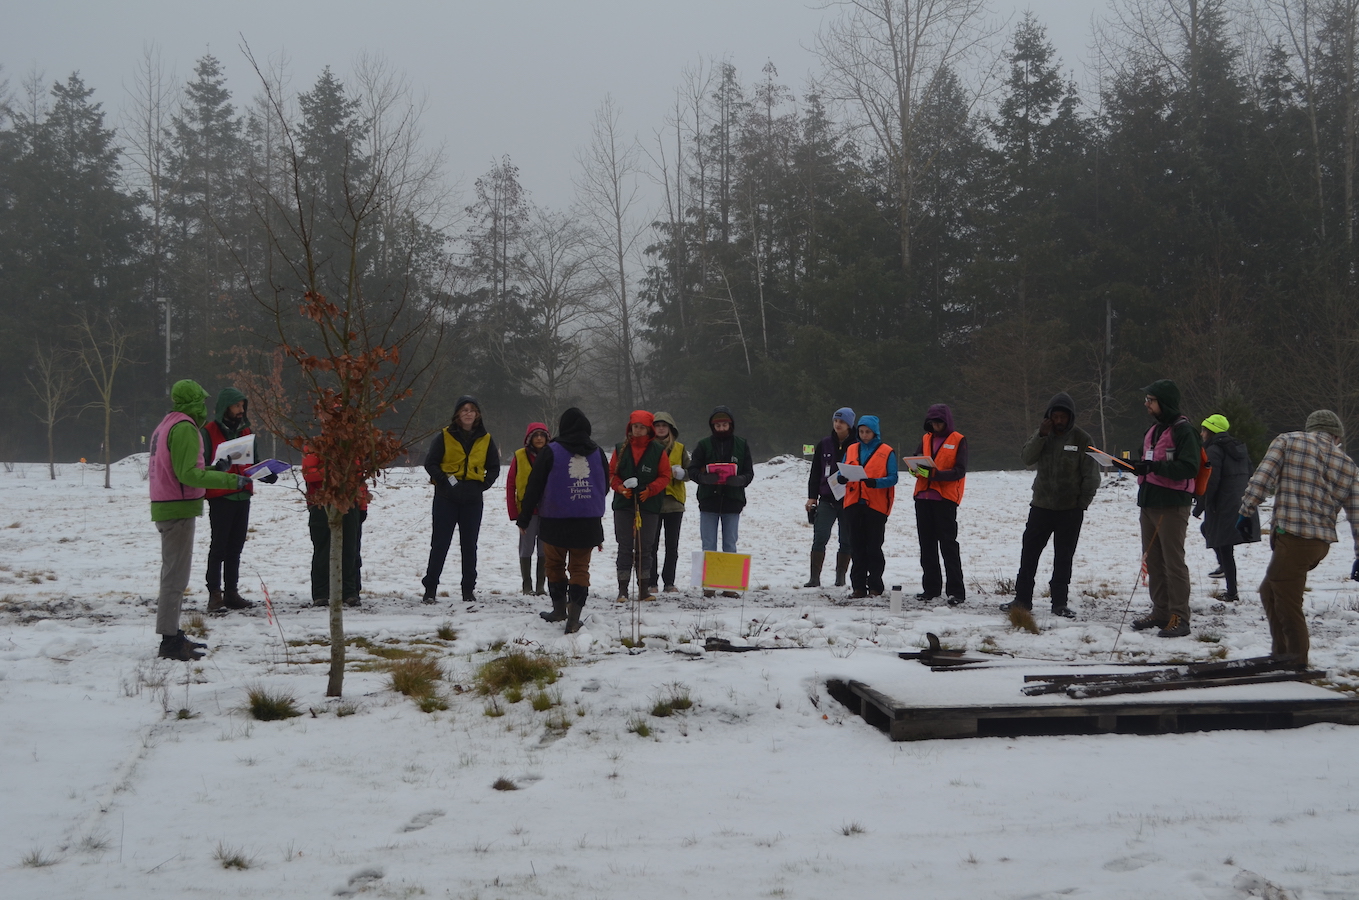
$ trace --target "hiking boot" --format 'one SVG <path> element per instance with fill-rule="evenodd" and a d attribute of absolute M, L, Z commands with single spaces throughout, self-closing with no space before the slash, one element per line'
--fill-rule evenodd
<path fill-rule="evenodd" d="M 254 603 L 242 597 L 235 588 L 228 588 L 225 592 L 224 603 L 227 609 L 236 610 L 243 610 L 252 608 Z"/>
<path fill-rule="evenodd" d="M 203 658 L 203 653 L 193 647 L 181 632 L 172 636 L 163 636 L 158 653 L 159 658 L 181 661 L 195 661 Z"/>
<path fill-rule="evenodd" d="M 954 595 L 949 595 L 946 600 L 948 606 L 953 607 L 957 607 L 962 605 L 966 602 L 964 596 Z"/>
<path fill-rule="evenodd" d="M 868 590 L 856 588 L 849 594 L 849 599 L 866 599 L 869 595 L 867 591 Z"/>
<path fill-rule="evenodd" d="M 825 555 L 824 551 L 812 551 L 810 555 L 810 576 L 808 582 L 803 585 L 804 588 L 816 588 L 821 586 L 820 581 L 820 575 L 824 563 Z"/>
<path fill-rule="evenodd" d="M 740 599 L 742 595 L 738 592 L 729 590 L 721 592 L 721 596 L 727 598 L 736 599 Z"/>
<path fill-rule="evenodd" d="M 914 600 L 918 602 L 927 603 L 932 603 L 940 599 L 940 595 L 930 595 L 925 592 L 921 592 L 914 595 Z"/>
<path fill-rule="evenodd" d="M 710 599 L 716 597 L 716 592 L 710 589 L 704 589 L 702 592 L 702 597 Z"/>
<path fill-rule="evenodd" d="M 329 607 L 329 598 L 313 598 L 311 606 L 316 607 Z"/>
<path fill-rule="evenodd" d="M 184 640 L 192 649 L 205 649 L 208 645 L 204 643 L 194 641 L 185 635 L 184 631 L 180 630 L 177 635 Z"/>
<path fill-rule="evenodd" d="M 474 603 L 477 601 L 473 590 L 464 589 L 461 593 L 462 600 L 467 603 Z"/>
<path fill-rule="evenodd" d="M 1052 607 L 1052 614 L 1063 618 L 1072 619 L 1077 618 L 1075 613 L 1068 605 L 1062 605 Z"/>
<path fill-rule="evenodd" d="M 663 593 L 678 593 L 679 589 L 673 584 L 666 584 L 663 590 Z"/>
<path fill-rule="evenodd" d="M 343 598 L 343 605 L 352 608 L 356 608 L 361 606 L 360 598 L 356 596 L 352 596 Z"/>
<path fill-rule="evenodd" d="M 551 599 L 553 607 L 551 611 L 543 611 L 539 613 L 540 617 L 547 622 L 556 622 L 563 621 L 568 617 L 566 596 L 568 588 L 567 582 L 548 583 L 547 592 Z"/>
<path fill-rule="evenodd" d="M 522 586 L 521 590 L 524 595 L 533 595 L 532 572 L 532 558 L 526 558 L 520 557 L 520 563 L 522 582 Z"/>
<path fill-rule="evenodd" d="M 846 577 L 851 561 L 851 555 L 844 553 L 838 553 L 836 559 L 836 573 L 834 586 L 841 587 L 846 586 Z"/>
<path fill-rule="evenodd" d="M 424 595 L 421 600 L 422 604 L 435 604 L 438 602 L 436 597 L 432 595 Z"/>
<path fill-rule="evenodd" d="M 1168 620 L 1159 617 L 1153 612 L 1141 618 L 1136 619 L 1130 624 L 1134 630 L 1139 631 L 1155 628 L 1162 628 L 1168 624 Z"/>
<path fill-rule="evenodd" d="M 1189 623 L 1176 614 L 1172 614 L 1163 628 L 1157 632 L 1157 636 L 1164 638 L 1183 637 L 1190 635 L 1190 628 Z"/>
<path fill-rule="evenodd" d="M 225 612 L 224 597 L 222 590 L 210 590 L 208 602 L 206 611 L 210 614 L 219 614 Z"/>
<path fill-rule="evenodd" d="M 1000 611 L 1008 613 L 1012 609 L 1017 608 L 1032 612 L 1032 603 L 1026 603 L 1019 601 L 1012 601 L 999 605 Z"/>
<path fill-rule="evenodd" d="M 1234 603 L 1239 601 L 1239 595 L 1235 593 L 1228 594 L 1223 594 L 1219 599 L 1224 602 Z"/>
<path fill-rule="evenodd" d="M 1214 579 L 1220 579 L 1225 578 L 1225 572 L 1220 565 L 1218 568 L 1208 574 L 1207 578 Z"/>

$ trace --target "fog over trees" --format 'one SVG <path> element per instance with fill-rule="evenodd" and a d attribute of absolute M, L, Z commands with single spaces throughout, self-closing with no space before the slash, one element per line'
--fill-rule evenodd
<path fill-rule="evenodd" d="M 187 77 L 170 78 L 159 47 L 130 53 L 124 85 L 88 85 L 78 73 L 0 70 L 0 460 L 69 460 L 136 453 L 166 409 L 168 381 L 193 377 L 213 393 L 231 383 L 250 393 L 257 430 L 306 432 L 304 356 L 339 358 L 301 312 L 307 290 L 351 310 L 372 347 L 401 342 L 402 401 L 379 409 L 413 443 L 448 421 L 458 394 L 479 396 L 490 428 L 512 449 L 525 424 L 579 404 L 609 442 L 634 406 L 671 411 L 688 438 L 704 433 L 711 406 L 728 404 L 759 456 L 794 452 L 824 432 L 837 405 L 880 416 L 889 443 L 913 445 L 929 403 L 949 402 L 980 466 L 1016 466 L 1018 448 L 1056 390 L 1072 392 L 1087 430 L 1111 448 L 1131 448 L 1145 426 L 1140 388 L 1160 376 L 1179 381 L 1192 420 L 1221 411 L 1254 437 L 1300 427 L 1308 410 L 1328 406 L 1359 434 L 1359 253 L 1355 235 L 1359 145 L 1359 0 L 1113 0 L 1099 15 L 1092 74 L 1079 84 L 1031 15 L 991 32 L 980 0 L 846 0 L 807 41 L 821 61 L 809 82 L 788 83 L 773 59 L 755 72 L 709 57 L 676 74 L 673 101 L 655 109 L 624 109 L 600 96 L 587 145 L 559 149 L 576 163 L 574 204 L 544 208 L 511 157 L 472 162 L 424 137 L 421 96 L 440 87 L 411 84 L 394 63 L 371 55 L 306 74 L 238 51 L 201 55 Z"/>

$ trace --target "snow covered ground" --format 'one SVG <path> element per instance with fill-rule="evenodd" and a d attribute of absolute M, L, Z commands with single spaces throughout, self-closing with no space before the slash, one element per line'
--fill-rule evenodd
<path fill-rule="evenodd" d="M 263 486 L 255 502 L 242 589 L 258 601 L 265 581 L 280 617 L 272 626 L 262 610 L 208 620 L 210 652 L 199 665 L 156 662 L 152 606 L 159 563 L 158 541 L 147 512 L 143 460 L 117 463 L 107 492 L 98 468 L 65 465 L 54 483 L 41 465 L 17 465 L 0 476 L 0 897 L 450 897 L 454 898 L 1055 897 L 1130 898 L 1359 897 L 1359 729 L 1326 725 L 1289 731 L 1143 736 L 996 738 L 895 744 L 827 696 L 824 681 L 880 666 L 933 630 L 950 645 L 1052 659 L 1106 658 L 1135 581 L 1139 556 L 1133 486 L 1107 482 L 1087 517 L 1073 584 L 1074 623 L 1037 611 L 1041 636 L 1013 631 L 998 611 L 997 580 L 1014 578 L 1032 475 L 1017 471 L 972 474 L 960 518 L 969 603 L 959 609 L 844 602 L 842 590 L 803 590 L 810 533 L 802 511 L 806 463 L 785 458 L 759 466 L 740 535 L 759 588 L 739 600 L 704 601 L 692 588 L 643 609 L 644 650 L 628 651 L 629 608 L 612 603 L 614 542 L 594 562 L 595 591 L 584 631 L 569 639 L 535 615 L 543 601 L 520 596 L 514 532 L 497 486 L 482 529 L 479 604 L 417 602 L 427 552 L 429 489 L 421 472 L 395 471 L 378 487 L 364 534 L 364 608 L 346 612 L 346 629 L 380 647 L 432 647 L 445 667 L 447 710 L 428 713 L 394 692 L 363 648 L 351 648 L 344 703 L 324 698 L 326 648 L 310 642 L 326 636 L 325 612 L 306 605 L 310 547 L 301 495 L 284 485 Z M 1211 598 L 1213 558 L 1190 525 L 1195 637 L 1167 640 L 1123 630 L 1118 649 L 1156 661 L 1264 655 L 1270 642 L 1254 591 L 1269 554 L 1260 544 L 1239 552 L 1244 601 L 1232 606 Z M 1359 687 L 1359 585 L 1346 581 L 1352 557 L 1347 537 L 1311 577 L 1312 661 L 1342 686 Z M 486 716 L 487 701 L 468 688 L 476 667 L 514 645 L 564 656 L 557 709 L 500 701 L 503 717 Z M 888 582 L 920 589 L 913 516 L 905 494 L 888 526 Z M 255 722 L 241 712 L 247 687 L 292 691 L 307 714 L 281 722 Z M 710 635 L 793 648 L 740 654 L 692 653 Z M 203 608 L 207 521 L 201 519 L 188 607 Z M 694 708 L 665 720 L 648 715 L 656 699 L 687 688 Z M 696 512 L 689 514 L 682 551 L 698 548 Z M 459 563 L 455 542 L 445 577 L 455 596 Z M 236 854 L 250 867 L 226 869 L 219 858 Z M 454 641 L 435 638 L 443 622 L 457 629 Z M 628 730 L 637 720 L 650 723 L 649 738 Z M 1139 587 L 1129 619 L 1148 606 Z M 520 789 L 493 790 L 502 777 Z"/>

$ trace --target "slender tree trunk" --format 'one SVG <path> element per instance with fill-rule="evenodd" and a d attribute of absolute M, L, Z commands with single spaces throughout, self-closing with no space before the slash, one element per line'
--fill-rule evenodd
<path fill-rule="evenodd" d="M 54 448 L 53 429 L 53 425 L 49 423 L 47 427 L 47 439 L 49 466 L 49 472 L 50 480 L 55 481 Z"/>
<path fill-rule="evenodd" d="M 111 459 L 110 436 L 111 432 L 111 418 L 112 410 L 110 400 L 106 398 L 104 404 L 104 437 L 103 441 L 104 471 L 104 489 L 111 489 L 110 475 Z"/>
<path fill-rule="evenodd" d="M 344 547 L 343 516 L 334 505 L 325 508 L 330 532 L 329 579 L 330 586 L 329 611 L 330 643 L 331 647 L 330 665 L 326 696 L 337 697 L 342 696 L 345 659 L 345 636 L 343 624 L 343 553 Z"/>

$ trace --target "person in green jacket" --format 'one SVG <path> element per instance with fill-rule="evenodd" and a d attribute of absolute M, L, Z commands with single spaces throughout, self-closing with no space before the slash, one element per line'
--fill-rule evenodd
<path fill-rule="evenodd" d="M 175 382 L 171 394 L 173 410 L 165 416 L 152 435 L 148 468 L 152 520 L 161 537 L 162 561 L 157 608 L 156 631 L 162 638 L 158 654 L 162 658 L 186 661 L 201 659 L 203 645 L 188 640 L 180 628 L 182 601 L 191 574 L 195 521 L 203 512 L 207 489 L 240 490 L 250 481 L 244 476 L 226 472 L 231 462 L 225 459 L 217 470 L 205 468 L 204 446 L 201 429 L 207 422 L 206 391 L 192 379 Z"/>
<path fill-rule="evenodd" d="M 1145 406 L 1153 422 L 1144 437 L 1140 458 L 1133 464 L 1139 485 L 1140 526 L 1148 581 L 1153 606 L 1150 613 L 1132 622 L 1135 630 L 1158 628 L 1159 637 L 1181 637 L 1190 635 L 1190 579 L 1185 557 L 1185 539 L 1201 458 L 1201 443 L 1198 431 L 1180 411 L 1180 391 L 1172 380 L 1158 380 L 1145 388 Z"/>

